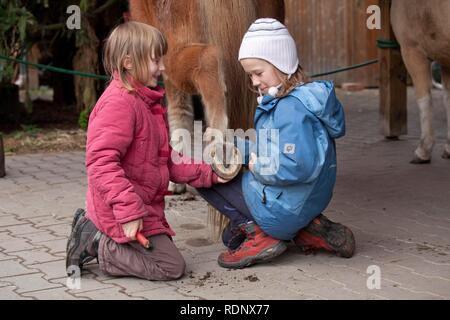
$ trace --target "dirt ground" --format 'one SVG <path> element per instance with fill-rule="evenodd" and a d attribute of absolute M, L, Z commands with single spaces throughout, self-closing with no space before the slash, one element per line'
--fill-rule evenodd
<path fill-rule="evenodd" d="M 84 150 L 86 139 L 86 131 L 75 127 L 71 128 L 40 128 L 32 125 L 30 126 L 24 126 L 22 130 L 9 133 L 3 135 L 5 155 L 12 155 L 32 153 L 42 153 L 66 151 L 75 151 Z"/>

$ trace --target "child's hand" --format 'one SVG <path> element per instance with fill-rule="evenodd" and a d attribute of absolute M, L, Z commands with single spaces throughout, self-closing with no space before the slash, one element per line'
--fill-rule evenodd
<path fill-rule="evenodd" d="M 256 163 L 257 159 L 257 157 L 255 153 L 251 153 L 250 155 L 249 164 L 248 166 L 250 171 L 253 172 L 255 163 Z"/>
<path fill-rule="evenodd" d="M 125 236 L 131 239 L 135 240 L 136 234 L 138 231 L 142 230 L 143 226 L 143 220 L 141 219 L 137 219 L 121 225 L 124 232 Z"/>

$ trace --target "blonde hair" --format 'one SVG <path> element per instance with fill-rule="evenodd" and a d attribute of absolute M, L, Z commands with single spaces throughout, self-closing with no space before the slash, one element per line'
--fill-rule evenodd
<path fill-rule="evenodd" d="M 112 30 L 105 42 L 103 54 L 103 64 L 106 72 L 112 78 L 114 73 L 117 72 L 119 79 L 122 83 L 123 87 L 130 91 L 135 90 L 129 76 L 141 83 L 146 83 L 149 76 L 148 72 L 149 68 L 150 59 L 158 59 L 167 53 L 167 42 L 164 36 L 159 30 L 152 26 L 142 23 L 133 21 L 121 24 Z M 133 70 L 126 70 L 123 65 L 126 56 L 130 58 L 133 64 Z"/>
<path fill-rule="evenodd" d="M 277 74 L 281 82 L 282 86 L 279 91 L 277 95 L 277 97 L 283 97 L 289 94 L 289 92 L 299 85 L 305 84 L 306 83 L 310 81 L 304 72 L 301 66 L 299 65 L 296 71 L 292 74 L 290 78 L 288 79 L 286 75 L 274 67 Z"/>

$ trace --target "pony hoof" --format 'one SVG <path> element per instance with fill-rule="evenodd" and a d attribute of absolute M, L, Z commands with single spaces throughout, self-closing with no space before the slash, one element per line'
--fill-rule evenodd
<path fill-rule="evenodd" d="M 431 159 L 422 159 L 420 158 L 416 155 L 414 155 L 413 159 L 409 162 L 412 164 L 427 164 L 431 162 Z"/>
<path fill-rule="evenodd" d="M 443 159 L 450 159 L 450 153 L 445 150 L 444 150 L 441 156 Z"/>

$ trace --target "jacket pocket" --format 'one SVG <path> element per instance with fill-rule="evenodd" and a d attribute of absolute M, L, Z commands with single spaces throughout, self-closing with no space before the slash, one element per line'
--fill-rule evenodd
<path fill-rule="evenodd" d="M 278 202 L 283 193 L 283 191 L 277 188 L 272 186 L 266 185 L 263 189 L 263 202 L 265 198 L 265 203 L 268 208 L 272 208 L 274 204 Z"/>
<path fill-rule="evenodd" d="M 258 196 L 259 200 L 262 204 L 268 208 L 271 208 L 275 202 L 279 199 L 283 192 L 283 190 L 281 190 L 277 187 L 263 184 L 256 180 L 255 179 L 253 183 L 252 184 Z"/>
<path fill-rule="evenodd" d="M 291 187 L 290 186 L 286 187 L 282 195 L 276 201 L 279 206 L 288 212 L 298 214 L 305 202 L 308 198 L 312 190 L 312 187 L 306 184 L 298 184 Z"/>

